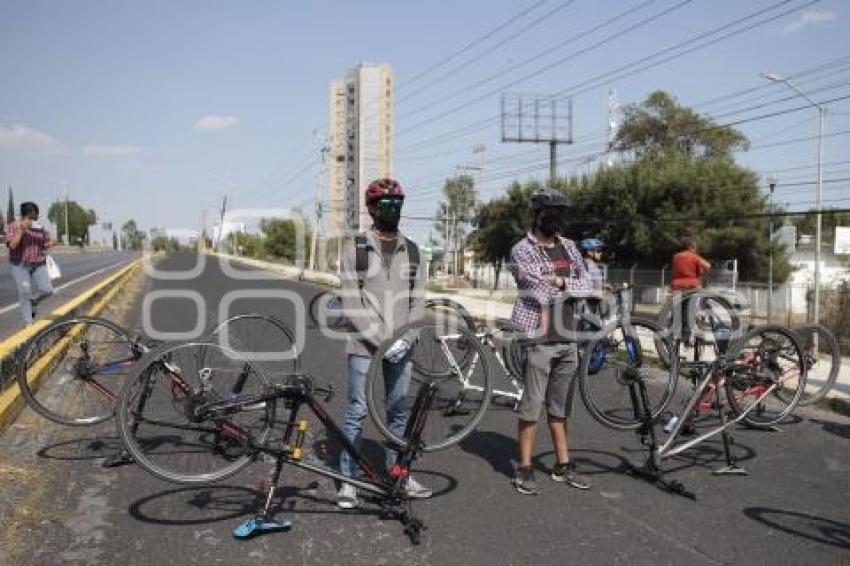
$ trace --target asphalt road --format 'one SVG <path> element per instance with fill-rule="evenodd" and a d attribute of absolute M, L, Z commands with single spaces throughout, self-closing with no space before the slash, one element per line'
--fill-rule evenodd
<path fill-rule="evenodd" d="M 269 534 L 245 542 L 232 539 L 232 529 L 263 503 L 255 484 L 269 476 L 270 462 L 259 462 L 223 484 L 189 488 L 161 482 L 134 466 L 105 470 L 99 464 L 118 444 L 110 423 L 91 429 L 67 429 L 47 423 L 28 411 L 0 439 L 0 536 L 0 560 L 10 564 L 152 565 L 297 563 L 302 564 L 652 564 L 850 564 L 850 419 L 814 410 L 802 411 L 799 420 L 776 433 L 736 430 L 736 452 L 749 477 L 715 477 L 709 472 L 723 463 L 720 442 L 708 442 L 665 464 L 671 478 L 678 479 L 698 495 L 696 502 L 671 495 L 619 471 L 624 460 L 640 460 L 636 436 L 605 429 L 591 419 L 578 401 L 569 427 L 573 458 L 594 483 L 590 491 L 578 491 L 548 480 L 545 471 L 554 463 L 547 434 L 542 429 L 538 439 L 538 476 L 544 495 L 533 497 L 516 494 L 509 483 L 514 463 L 516 417 L 507 406 L 493 406 L 477 431 L 457 447 L 427 455 L 416 470 L 417 477 L 435 489 L 435 497 L 415 506 L 428 528 L 421 546 L 411 546 L 397 522 L 379 520 L 373 505 L 347 512 L 335 508 L 333 482 L 300 470 L 285 469 L 280 516 L 295 521 L 291 532 Z M 194 290 L 205 300 L 201 308 L 210 322 L 226 294 L 235 289 L 291 291 L 308 300 L 318 288 L 284 280 L 237 281 L 224 275 L 216 265 L 208 264 L 200 277 L 185 281 L 148 281 L 145 290 Z M 304 367 L 320 381 L 331 381 L 344 392 L 344 359 L 341 346 L 308 329 Z M 189 331 L 197 320 L 198 306 L 189 299 L 154 300 L 148 326 L 160 332 Z M 235 308 L 244 312 L 257 310 L 292 319 L 294 309 L 284 299 L 255 297 L 236 301 Z M 143 325 L 138 301 L 121 321 L 138 329 Z M 175 256 L 162 264 L 165 269 L 187 269 L 189 258 Z M 343 394 L 329 404 L 331 415 L 342 416 Z"/>
<path fill-rule="evenodd" d="M 56 292 L 54 296 L 40 304 L 39 313 L 43 316 L 57 306 L 69 300 L 138 255 L 132 252 L 118 252 L 107 251 L 93 253 L 55 254 L 54 258 L 59 266 L 62 276 L 52 282 Z M 18 298 L 16 285 L 11 275 L 9 263 L 4 259 L 0 264 L 0 337 L 4 337 L 19 329 L 22 325 L 18 308 Z"/>

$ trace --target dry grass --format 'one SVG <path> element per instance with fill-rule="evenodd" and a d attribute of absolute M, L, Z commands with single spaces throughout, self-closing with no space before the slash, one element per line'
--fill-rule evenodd
<path fill-rule="evenodd" d="M 44 470 L 36 470 L 13 466 L 0 464 L 0 491 L 10 497 L 3 503 L 7 508 L 7 513 L 2 519 L 3 527 L 0 531 L 0 564 L 24 564 L 26 555 L 32 551 L 32 539 L 26 535 L 39 525 L 61 521 L 65 514 L 52 508 L 48 491 L 50 480 Z"/>

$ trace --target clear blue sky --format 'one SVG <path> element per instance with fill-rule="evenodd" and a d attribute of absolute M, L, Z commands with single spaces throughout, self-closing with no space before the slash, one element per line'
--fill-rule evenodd
<path fill-rule="evenodd" d="M 13 185 L 17 201 L 30 198 L 46 205 L 68 189 L 72 197 L 116 223 L 133 217 L 144 227 L 197 227 L 204 207 L 212 215 L 225 193 L 236 206 L 269 208 L 308 204 L 314 190 L 316 167 L 305 166 L 317 151 L 316 130 L 327 128 L 328 82 L 359 61 L 389 62 L 395 70 L 398 87 L 396 176 L 410 188 L 408 215 L 432 215 L 441 179 L 454 173 L 456 164 L 473 163 L 472 144 L 485 143 L 483 196 L 497 195 L 510 180 L 511 170 L 523 169 L 520 179 L 546 175 L 546 146 L 501 144 L 496 122 L 458 138 L 458 128 L 497 116 L 500 89 L 516 79 L 510 91 L 547 94 L 563 91 L 701 33 L 773 5 L 779 1 L 695 0 L 632 32 L 616 32 L 678 4 L 682 0 L 576 1 L 549 0 L 435 72 L 405 87 L 405 82 L 533 4 L 534 0 L 483 0 L 450 2 L 346 1 L 297 2 L 103 1 L 5 1 L 0 22 L 0 186 Z M 767 83 L 758 76 L 762 69 L 789 75 L 850 55 L 850 9 L 847 2 L 790 0 L 761 18 L 799 7 L 794 13 L 629 77 L 589 82 L 593 88 L 575 96 L 575 137 L 586 142 L 562 149 L 565 160 L 604 148 L 606 91 L 614 89 L 621 104 L 638 101 L 655 88 L 668 90 L 682 102 L 718 114 L 791 95 L 783 85 L 769 86 L 742 97 L 700 107 L 710 99 Z M 814 179 L 815 140 L 759 149 L 758 144 L 816 135 L 814 109 L 740 126 L 757 147 L 738 158 L 759 172 L 813 166 L 780 173 L 779 199 L 800 206 L 814 202 L 814 185 L 780 185 Z M 799 81 L 817 100 L 850 95 L 850 63 Z M 628 17 L 523 66 L 522 61 L 630 8 L 644 5 Z M 828 132 L 850 131 L 850 100 L 831 105 Z M 827 138 L 827 162 L 850 160 L 850 135 Z M 799 105 L 796 100 L 717 119 L 724 122 Z M 850 183 L 825 184 L 826 201 L 850 196 Z M 850 162 L 827 166 L 827 179 L 850 177 Z M 427 234 L 429 222 L 407 221 L 407 230 L 419 239 Z M 572 59 L 530 79 L 523 76 L 572 54 Z M 459 111 L 440 117 L 443 112 L 479 97 L 484 97 Z M 560 171 L 571 172 L 587 166 L 565 161 Z M 497 78 L 479 87 L 470 86 L 492 75 Z M 475 62 L 444 76 L 474 56 Z M 524 170 L 538 163 L 538 173 Z"/>

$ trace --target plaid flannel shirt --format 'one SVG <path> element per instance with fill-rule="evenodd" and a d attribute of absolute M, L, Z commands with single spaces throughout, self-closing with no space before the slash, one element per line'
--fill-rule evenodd
<path fill-rule="evenodd" d="M 551 284 L 547 278 L 555 273 L 555 268 L 553 263 L 533 234 L 529 233 L 512 248 L 510 270 L 516 282 L 519 294 L 512 313 L 511 322 L 517 330 L 525 332 L 537 329 L 539 325 L 542 306 L 551 304 L 562 291 Z M 565 277 L 565 290 L 591 290 L 591 280 L 580 253 L 573 241 L 557 235 L 558 244 L 562 245 L 573 267 L 573 277 Z"/>
<path fill-rule="evenodd" d="M 5 231 L 6 244 L 9 249 L 8 258 L 11 263 L 16 264 L 21 264 L 27 266 L 35 266 L 44 264 L 46 260 L 45 246 L 48 235 L 47 231 L 43 229 L 30 228 L 23 235 L 18 246 L 14 249 L 10 247 L 10 240 L 17 232 L 18 228 L 15 223 L 10 223 L 5 226 Z"/>

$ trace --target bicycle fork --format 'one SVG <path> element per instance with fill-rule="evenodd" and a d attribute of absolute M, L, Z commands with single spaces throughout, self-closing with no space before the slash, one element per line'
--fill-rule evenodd
<path fill-rule="evenodd" d="M 695 500 L 696 496 L 685 488 L 683 484 L 677 480 L 668 480 L 663 477 L 663 472 L 659 463 L 657 437 L 655 431 L 655 421 L 649 408 L 648 395 L 645 382 L 634 367 L 630 369 L 628 388 L 634 416 L 641 422 L 638 432 L 641 437 L 641 444 L 647 446 L 648 455 L 643 467 L 638 467 L 626 462 L 626 471 L 659 487 L 669 492 Z"/>

